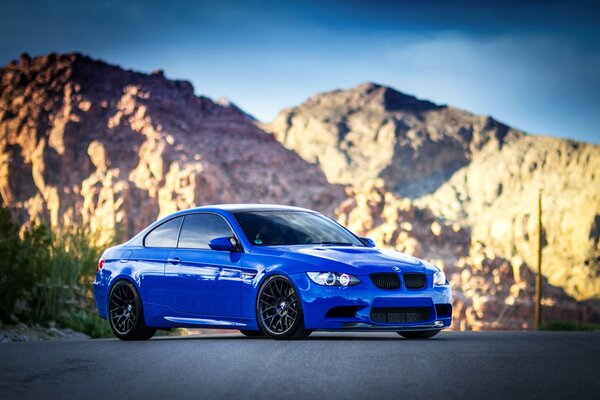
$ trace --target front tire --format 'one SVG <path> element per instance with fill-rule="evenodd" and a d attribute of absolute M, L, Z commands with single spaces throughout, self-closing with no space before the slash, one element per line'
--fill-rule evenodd
<path fill-rule="evenodd" d="M 259 291 L 256 307 L 257 321 L 261 330 L 268 336 L 275 339 L 301 339 L 310 335 L 311 331 L 305 329 L 304 325 L 302 308 L 299 296 L 288 278 L 280 275 L 275 275 L 266 279 Z"/>
<path fill-rule="evenodd" d="M 149 340 L 155 333 L 157 329 L 147 327 L 145 324 L 142 301 L 134 285 L 126 280 L 120 280 L 114 284 L 109 295 L 109 321 L 111 329 L 117 338 L 127 341 L 134 340 Z"/>
<path fill-rule="evenodd" d="M 430 338 L 438 334 L 438 333 L 442 330 L 438 329 L 437 330 L 433 330 L 411 331 L 400 331 L 397 333 L 407 339 L 423 339 Z"/>

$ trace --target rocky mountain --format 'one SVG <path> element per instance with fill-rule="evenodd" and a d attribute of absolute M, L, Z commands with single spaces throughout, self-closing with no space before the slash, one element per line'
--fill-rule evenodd
<path fill-rule="evenodd" d="M 544 256 L 544 274 L 550 283 L 563 288 L 571 295 L 579 299 L 599 298 L 600 294 L 600 173 L 600 146 L 526 134 L 487 117 L 417 99 L 387 87 L 369 83 L 347 90 L 338 90 L 314 96 L 299 106 L 284 110 L 266 128 L 286 147 L 295 151 L 306 160 L 318 163 L 330 182 L 358 187 L 377 178 L 393 194 L 406 198 L 422 209 L 427 209 L 443 223 L 453 224 L 470 231 L 470 243 L 484 243 L 488 251 L 517 265 L 534 266 L 535 259 L 537 198 L 539 189 L 543 190 Z M 456 260 L 448 259 L 445 264 L 452 265 Z"/>
<path fill-rule="evenodd" d="M 455 329 L 528 329 L 534 326 L 535 275 L 522 259 L 514 258 L 510 260 L 498 255 L 493 247 L 482 242 L 473 240 L 471 230 L 456 223 L 447 222 L 434 215 L 430 209 L 421 207 L 408 198 L 402 197 L 386 188 L 382 180 L 378 179 L 368 184 L 349 190 L 349 197 L 338 207 L 337 214 L 340 222 L 359 234 L 373 238 L 380 246 L 408 253 L 427 260 L 444 269 L 453 289 L 453 298 Z M 583 322 L 598 321 L 600 317 L 600 303 L 587 301 L 577 302 L 561 288 L 551 285 L 544 279 L 543 288 L 544 320 Z"/>
<path fill-rule="evenodd" d="M 271 124 L 262 124 L 229 101 L 196 96 L 189 82 L 168 80 L 161 71 L 145 74 L 129 71 L 77 54 L 51 55 L 33 58 L 26 55 L 0 69 L 0 199 L 22 223 L 40 219 L 58 230 L 71 225 L 86 225 L 104 241 L 116 233 L 126 238 L 164 214 L 196 205 L 232 202 L 279 203 L 309 207 L 334 216 L 357 233 L 373 237 L 381 247 L 393 248 L 430 260 L 445 270 L 454 287 L 457 328 L 474 329 L 531 327 L 533 318 L 533 274 L 537 192 L 542 187 L 544 203 L 544 304 L 547 317 L 575 321 L 600 321 L 600 305 L 592 300 L 600 294 L 600 220 L 600 146 L 525 134 L 487 117 L 417 99 L 374 83 L 316 95 L 300 106 L 284 110 Z"/>
<path fill-rule="evenodd" d="M 506 141 L 501 148 L 488 147 L 474 155 L 469 165 L 458 171 L 435 192 L 418 200 L 417 204 L 427 207 L 447 221 L 460 221 L 463 225 L 471 227 L 473 241 L 484 243 L 496 253 L 519 264 L 522 260 L 529 265 L 535 265 L 536 259 L 538 190 L 542 190 L 543 230 L 543 272 L 551 284 L 562 287 L 570 294 L 579 299 L 599 298 L 600 294 L 600 146 L 538 136 L 527 135 Z"/>
<path fill-rule="evenodd" d="M 249 117 L 230 102 L 216 103 L 207 98 L 195 96 L 191 84 L 184 81 L 169 81 L 160 70 L 148 75 L 125 70 L 79 54 L 51 55 L 31 59 L 25 55 L 0 70 L 0 191 L 3 202 L 12 208 L 22 222 L 38 218 L 56 227 L 84 223 L 106 237 L 118 229 L 124 237 L 128 237 L 160 216 L 195 205 L 225 202 L 273 202 L 313 207 L 330 214 L 343 197 L 342 188 L 328 183 L 319 168 L 303 160 L 257 127 Z"/>
<path fill-rule="evenodd" d="M 469 164 L 472 155 L 487 145 L 497 145 L 509 137 L 517 137 L 524 134 L 486 117 L 475 116 L 464 111 L 431 103 L 377 84 L 367 83 L 348 90 L 338 90 L 315 95 L 299 106 L 281 111 L 274 121 L 265 126 L 282 144 L 300 154 L 305 160 L 319 164 L 330 182 L 349 185 L 361 184 L 377 178 L 383 179 L 390 188 L 402 195 L 415 198 L 432 192 L 445 182 L 459 169 Z"/>

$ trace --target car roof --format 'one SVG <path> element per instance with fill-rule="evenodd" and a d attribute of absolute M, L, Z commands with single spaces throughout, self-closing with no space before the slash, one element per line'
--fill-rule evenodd
<path fill-rule="evenodd" d="M 241 204 L 221 204 L 201 206 L 179 211 L 183 213 L 187 212 L 200 211 L 219 209 L 231 212 L 252 211 L 304 211 L 315 212 L 309 209 L 299 207 L 291 206 L 280 205 L 270 204 L 255 204 L 251 203 L 245 204 L 239 203 Z"/>
<path fill-rule="evenodd" d="M 223 204 L 209 205 L 186 209 L 174 212 L 159 219 L 145 228 L 129 240 L 127 244 L 141 245 L 142 237 L 155 227 L 161 224 L 166 220 L 191 213 L 204 211 L 205 212 L 220 210 L 230 212 L 263 211 L 301 211 L 314 213 L 317 212 L 309 209 L 291 206 L 268 204 L 253 204 Z"/>

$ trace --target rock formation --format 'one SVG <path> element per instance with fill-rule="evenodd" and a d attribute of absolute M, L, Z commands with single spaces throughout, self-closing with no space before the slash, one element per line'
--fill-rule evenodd
<path fill-rule="evenodd" d="M 454 172 L 469 163 L 472 153 L 491 143 L 501 143 L 508 136 L 519 136 L 523 134 L 486 117 L 475 116 L 467 112 L 449 107 L 436 105 L 379 85 L 367 83 L 348 90 L 339 90 L 315 95 L 299 106 L 281 111 L 274 121 L 266 126 L 283 145 L 295 151 L 305 159 L 319 164 L 330 182 L 351 185 L 361 184 L 382 177 L 388 187 L 401 194 L 413 198 L 430 193 L 448 180 Z"/>
<path fill-rule="evenodd" d="M 0 191 L 3 202 L 15 210 L 21 221 L 40 219 L 56 227 L 83 222 L 106 237 L 117 229 L 122 237 L 128 237 L 160 216 L 184 208 L 211 203 L 232 202 L 284 203 L 311 207 L 330 213 L 342 198 L 343 190 L 328 183 L 320 170 L 284 148 L 269 135 L 257 128 L 251 119 L 230 103 L 218 104 L 207 98 L 195 96 L 190 82 L 167 80 L 162 73 L 144 74 L 124 70 L 78 54 L 52 55 L 32 59 L 27 56 L 0 69 Z"/>
<path fill-rule="evenodd" d="M 168 80 L 162 71 L 145 74 L 129 71 L 78 54 L 50 55 L 33 59 L 26 55 L 0 69 L 0 197 L 22 223 L 39 219 L 59 230 L 66 226 L 85 224 L 104 241 L 117 233 L 122 240 L 166 213 L 197 205 L 231 202 L 279 203 L 309 207 L 334 216 L 358 234 L 371 236 L 380 246 L 394 248 L 426 259 L 443 268 L 454 286 L 456 326 L 466 329 L 510 328 L 519 329 L 532 327 L 536 223 L 535 218 L 538 189 L 544 189 L 544 300 L 546 317 L 576 321 L 599 321 L 599 303 L 578 300 L 597 299 L 600 294 L 600 146 L 525 134 L 489 118 L 418 99 L 373 83 L 317 95 L 298 106 L 284 111 L 269 125 L 262 124 L 225 99 L 215 102 L 195 94 L 189 82 Z"/>
<path fill-rule="evenodd" d="M 529 329 L 534 326 L 535 304 L 533 300 L 535 292 L 535 276 L 524 261 L 515 257 L 511 260 L 498 256 L 493 247 L 473 238 L 470 230 L 457 223 L 450 223 L 434 215 L 429 209 L 418 206 L 410 199 L 401 197 L 385 188 L 384 181 L 380 180 L 349 190 L 349 196 L 336 211 L 338 220 L 358 234 L 372 238 L 383 247 L 408 253 L 428 260 L 445 271 L 453 289 L 454 323 L 456 329 Z M 546 321 L 556 320 L 578 322 L 600 321 L 600 305 L 596 302 L 577 302 L 562 289 L 551 285 L 543 279 L 543 314 Z"/>
<path fill-rule="evenodd" d="M 266 128 L 286 147 L 295 151 L 307 161 L 318 163 L 330 182 L 360 187 L 367 182 L 378 179 L 392 192 L 411 200 L 422 209 L 428 209 L 441 220 L 471 232 L 473 242 L 485 243 L 489 251 L 518 265 L 524 262 L 531 267 L 535 261 L 537 197 L 539 189 L 543 190 L 544 218 L 544 274 L 553 285 L 562 287 L 571 295 L 579 299 L 599 298 L 600 291 L 600 146 L 565 140 L 525 134 L 486 116 L 478 116 L 451 107 L 436 105 L 376 84 L 364 84 L 352 89 L 332 91 L 314 96 L 299 106 L 284 110 Z M 416 240 L 408 247 L 417 251 L 420 241 Z M 391 229 L 380 225 L 379 230 Z M 357 223 L 351 218 L 348 223 Z"/>

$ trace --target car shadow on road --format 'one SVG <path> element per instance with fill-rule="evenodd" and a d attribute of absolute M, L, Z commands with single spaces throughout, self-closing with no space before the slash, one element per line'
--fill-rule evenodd
<path fill-rule="evenodd" d="M 348 334 L 314 334 L 307 338 L 298 340 L 294 340 L 291 342 L 304 342 L 327 341 L 393 341 L 416 342 L 433 342 L 451 340 L 455 340 L 456 337 L 451 338 L 444 335 L 437 336 L 429 339 L 407 339 L 403 338 L 398 335 L 370 335 L 366 334 L 362 335 Z M 200 335 L 178 336 L 165 336 L 153 339 L 155 340 L 181 341 L 198 340 L 202 341 L 207 340 L 249 341 L 247 342 L 258 341 L 270 341 L 274 339 L 266 337 L 246 337 L 240 334 L 231 334 L 227 335 Z"/>

